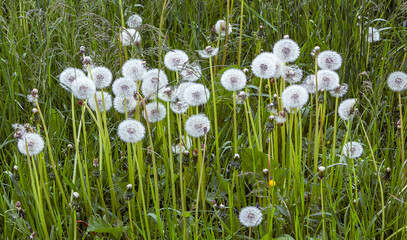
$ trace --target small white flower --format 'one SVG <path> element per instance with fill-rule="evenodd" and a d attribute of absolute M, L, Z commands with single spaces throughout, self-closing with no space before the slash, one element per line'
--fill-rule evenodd
<path fill-rule="evenodd" d="M 135 82 L 128 78 L 122 77 L 120 78 L 115 80 L 112 85 L 112 90 L 115 95 L 115 96 L 122 97 L 133 97 L 135 91 L 137 91 L 137 86 Z"/>
<path fill-rule="evenodd" d="M 188 61 L 189 60 L 188 56 L 184 51 L 180 50 L 174 50 L 167 52 L 165 56 L 164 57 L 164 64 L 166 67 L 167 68 L 172 71 L 180 71 Z"/>
<path fill-rule="evenodd" d="M 166 116 L 166 108 L 162 103 L 158 102 L 151 102 L 146 105 L 146 109 L 148 120 L 148 121 L 152 123 L 157 122 L 163 120 Z M 145 111 L 143 111 L 143 117 L 146 119 Z"/>
<path fill-rule="evenodd" d="M 261 54 L 256 57 L 252 60 L 251 67 L 252 71 L 255 76 L 263 79 L 267 79 L 275 76 L 276 69 L 275 63 L 272 59 L 272 58 L 267 55 L 263 54 Z"/>
<path fill-rule="evenodd" d="M 124 63 L 122 67 L 122 71 L 123 77 L 128 78 L 134 81 L 141 81 L 144 75 L 147 71 L 146 65 L 145 61 L 138 59 L 130 59 Z"/>
<path fill-rule="evenodd" d="M 362 144 L 358 142 L 352 141 L 353 142 L 348 142 L 344 144 L 342 151 L 342 154 L 346 157 L 354 159 L 355 158 L 359 158 L 363 153 L 363 148 Z"/>
<path fill-rule="evenodd" d="M 67 68 L 61 73 L 59 78 L 60 84 L 65 90 L 71 91 L 72 85 L 72 83 L 76 81 L 77 78 L 86 76 L 84 72 L 82 70 L 74 68 Z"/>
<path fill-rule="evenodd" d="M 118 124 L 117 133 L 119 137 L 123 142 L 134 143 L 135 143 L 143 139 L 145 135 L 145 127 L 139 121 L 131 119 L 130 119 L 122 121 L 119 125 Z"/>
<path fill-rule="evenodd" d="M 222 85 L 226 90 L 231 91 L 239 91 L 245 88 L 246 84 L 247 78 L 243 71 L 242 71 L 238 69 L 233 69 L 233 68 L 225 71 L 222 75 L 220 80 Z"/>
<path fill-rule="evenodd" d="M 127 29 L 123 29 L 121 33 L 121 37 L 120 39 L 123 45 L 128 46 L 136 44 L 138 44 L 141 42 L 141 38 L 139 32 L 138 32 L 134 29 L 129 28 Z"/>
<path fill-rule="evenodd" d="M 283 79 L 290 83 L 296 83 L 301 81 L 303 75 L 303 71 L 296 65 L 288 65 L 283 67 Z"/>
<path fill-rule="evenodd" d="M 117 96 L 114 98 L 113 105 L 117 112 L 122 113 L 126 113 L 126 108 L 128 113 L 134 111 L 136 107 L 137 103 L 137 101 L 132 97 L 123 97 Z"/>
<path fill-rule="evenodd" d="M 166 75 L 163 70 L 155 69 L 151 69 L 145 74 L 144 74 L 141 86 L 141 91 L 145 98 L 146 97 L 152 95 L 159 91 L 161 89 L 166 87 L 168 83 L 168 79 Z"/>
<path fill-rule="evenodd" d="M 286 63 L 288 62 L 292 62 L 296 61 L 300 54 L 300 49 L 297 43 L 294 41 L 290 39 L 282 39 L 278 41 L 274 45 L 273 49 L 273 53 L 282 61 Z"/>
<path fill-rule="evenodd" d="M 356 99 L 347 99 L 343 101 L 342 101 L 339 106 L 338 109 L 338 114 L 340 117 L 342 119 L 346 121 L 349 120 L 354 111 L 354 107 L 356 103 Z"/>
<path fill-rule="evenodd" d="M 193 82 L 199 80 L 199 77 L 200 79 L 202 73 L 201 68 L 197 63 L 192 63 L 194 64 L 187 64 L 186 67 L 181 70 L 180 73 L 181 76 L 184 81 L 188 81 Z"/>
<path fill-rule="evenodd" d="M 75 97 L 79 99 L 88 99 L 92 97 L 93 97 L 96 92 L 96 87 L 94 82 L 89 78 L 85 76 L 84 76 L 82 77 L 77 78 L 75 82 L 74 81 L 71 87 L 72 87 L 72 92 Z"/>
<path fill-rule="evenodd" d="M 262 221 L 263 220 L 263 216 L 261 212 L 258 208 L 249 206 L 242 209 L 239 214 L 239 219 L 240 223 L 246 227 L 255 227 L 259 225 Z"/>
<path fill-rule="evenodd" d="M 91 69 L 91 74 L 88 73 L 88 77 L 92 79 L 94 82 L 97 89 L 101 89 L 107 87 L 111 84 L 112 80 L 113 77 L 111 72 L 108 68 L 104 67 L 95 67 Z"/>
<path fill-rule="evenodd" d="M 319 67 L 324 70 L 338 70 L 341 66 L 342 62 L 342 58 L 340 54 L 334 51 L 322 51 L 322 52 L 318 54 L 317 61 Z"/>
<path fill-rule="evenodd" d="M 103 92 L 103 98 L 102 96 L 102 92 L 98 91 L 97 93 L 96 91 L 96 98 L 97 104 L 96 106 L 95 98 L 93 97 L 88 100 L 89 107 L 94 111 L 97 111 L 97 107 L 98 107 L 100 112 L 103 112 L 105 108 L 106 112 L 107 111 L 112 107 L 112 97 L 109 93 L 105 92 Z"/>
<path fill-rule="evenodd" d="M 133 14 L 135 15 L 131 15 L 128 19 L 127 24 L 130 28 L 135 28 L 139 27 L 142 23 L 142 18 L 137 14 Z"/>
<path fill-rule="evenodd" d="M 218 20 L 215 25 L 215 27 L 216 33 L 222 37 L 224 37 L 226 36 L 226 32 L 228 29 L 228 36 L 229 35 L 231 34 L 232 30 L 232 26 L 229 22 L 228 28 L 227 30 L 226 23 L 226 21 L 222 20 Z"/>
<path fill-rule="evenodd" d="M 397 71 L 390 74 L 387 79 L 387 84 L 388 86 L 392 91 L 399 92 L 403 91 L 407 89 L 407 74 L 403 72 Z"/>
<path fill-rule="evenodd" d="M 35 133 L 25 133 L 22 137 L 22 138 L 18 140 L 17 145 L 18 149 L 22 154 L 31 156 L 36 155 L 43 151 L 44 145 L 44 141 L 40 135 Z"/>
<path fill-rule="evenodd" d="M 329 70 L 319 70 L 317 75 L 318 87 L 319 90 L 323 89 L 328 91 L 336 88 L 339 86 L 339 82 L 340 80 L 339 76 L 336 72 Z"/>
<path fill-rule="evenodd" d="M 210 122 L 206 115 L 202 114 L 197 114 L 199 115 L 194 115 L 188 118 L 186 122 L 185 123 L 185 129 L 188 134 L 193 137 L 201 137 L 208 133 L 210 129 Z"/>
<path fill-rule="evenodd" d="M 201 105 L 206 104 L 210 97 L 210 92 L 203 84 L 195 83 L 186 88 L 183 94 L 183 99 L 188 105 L 193 106 L 197 106 Z"/>
<path fill-rule="evenodd" d="M 281 97 L 282 103 L 284 107 L 289 108 L 301 108 L 307 103 L 309 96 L 307 90 L 303 87 L 299 85 L 292 85 L 290 86 L 289 86 L 282 92 Z"/>
<path fill-rule="evenodd" d="M 207 46 L 204 50 L 200 50 L 198 51 L 199 55 L 203 58 L 210 58 L 217 55 L 219 48 L 214 48 L 210 46 Z"/>

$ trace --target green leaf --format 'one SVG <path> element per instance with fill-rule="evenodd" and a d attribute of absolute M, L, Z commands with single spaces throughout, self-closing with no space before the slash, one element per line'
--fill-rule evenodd
<path fill-rule="evenodd" d="M 103 219 L 98 215 L 94 216 L 92 216 L 89 221 L 89 224 L 87 230 L 89 232 L 106 233 L 110 234 L 116 239 L 120 239 L 121 236 L 125 230 L 125 228 L 121 222 L 118 222 L 116 226 L 114 226 L 105 219 Z"/>

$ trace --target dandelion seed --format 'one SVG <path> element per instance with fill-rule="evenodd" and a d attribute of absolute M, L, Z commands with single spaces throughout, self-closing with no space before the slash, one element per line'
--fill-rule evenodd
<path fill-rule="evenodd" d="M 207 46 L 204 50 L 200 50 L 198 51 L 199 55 L 203 58 L 210 58 L 216 56 L 218 52 L 219 48 L 214 48 L 210 46 Z"/>
<path fill-rule="evenodd" d="M 106 112 L 107 111 L 112 107 L 112 97 L 109 93 L 105 92 L 103 92 L 103 96 L 102 98 L 102 94 L 99 90 L 97 93 L 96 91 L 96 100 L 95 102 L 95 98 L 93 97 L 88 100 L 88 104 L 90 108 L 94 111 L 97 111 L 97 107 L 98 106 L 100 112 L 103 112 L 105 108 Z M 96 105 L 96 101 L 97 101 L 97 106 Z M 104 105 L 105 107 L 102 106 Z"/>
<path fill-rule="evenodd" d="M 239 91 L 243 89 L 246 85 L 246 76 L 243 71 L 242 71 L 238 69 L 227 69 L 222 75 L 220 80 L 222 85 L 226 90 L 231 91 Z"/>
<path fill-rule="evenodd" d="M 284 90 L 281 95 L 281 98 L 283 106 L 287 108 L 301 108 L 307 103 L 309 96 L 307 90 L 303 87 L 299 85 L 291 85 Z"/>
<path fill-rule="evenodd" d="M 318 87 L 319 90 L 323 89 L 326 90 L 332 90 L 338 87 L 339 85 L 339 76 L 336 72 L 329 70 L 319 70 L 317 75 Z"/>
<path fill-rule="evenodd" d="M 284 64 L 274 53 L 268 52 L 263 52 L 256 56 L 259 57 L 266 57 L 270 59 L 275 66 L 275 70 L 273 76 L 273 78 L 278 78 L 282 76 L 283 72 Z"/>
<path fill-rule="evenodd" d="M 199 80 L 199 79 L 201 76 L 202 72 L 201 71 L 201 67 L 196 63 L 192 63 L 194 64 L 187 64 L 185 68 L 180 71 L 180 74 L 182 78 L 182 80 L 187 81 L 193 82 Z"/>
<path fill-rule="evenodd" d="M 113 77 L 111 72 L 108 68 L 104 67 L 95 67 L 91 69 L 91 74 L 88 74 L 88 77 L 91 78 L 94 82 L 97 89 L 101 89 L 107 87 L 111 84 L 112 80 Z"/>
<path fill-rule="evenodd" d="M 330 91 L 330 94 L 334 97 L 341 97 L 345 95 L 347 93 L 348 89 L 348 85 L 345 83 L 343 83 L 343 84 Z"/>
<path fill-rule="evenodd" d="M 226 31 L 228 30 L 227 34 L 230 35 L 232 31 L 232 26 L 229 22 L 228 28 L 229 29 L 227 29 L 226 25 L 226 21 L 222 20 L 218 20 L 215 25 L 215 27 L 216 33 L 222 37 L 225 37 L 226 35 Z"/>
<path fill-rule="evenodd" d="M 354 108 L 356 103 L 356 99 L 347 99 L 343 101 L 342 101 L 339 106 L 338 109 L 338 114 L 340 117 L 342 119 L 346 121 L 349 120 L 352 115 L 354 111 Z"/>
<path fill-rule="evenodd" d="M 141 38 L 139 32 L 138 33 L 135 29 L 129 28 L 127 29 L 123 29 L 121 33 L 121 37 L 120 39 L 123 45 L 128 46 L 135 45 L 139 45 L 141 41 Z"/>
<path fill-rule="evenodd" d="M 72 89 L 72 92 L 75 97 L 82 100 L 91 98 L 92 97 L 93 97 L 96 91 L 96 87 L 94 82 L 89 78 L 85 76 L 75 79 L 77 80 L 71 85 Z"/>
<path fill-rule="evenodd" d="M 261 212 L 258 208 L 250 206 L 242 209 L 239 214 L 239 220 L 242 225 L 246 227 L 255 227 L 259 225 L 262 221 L 263 220 L 263 216 Z"/>
<path fill-rule="evenodd" d="M 380 41 L 381 39 L 379 31 L 375 28 L 373 27 L 369 27 L 368 29 L 368 33 L 366 37 L 369 43 L 370 41 L 370 43 Z"/>
<path fill-rule="evenodd" d="M 264 55 L 260 55 L 253 59 L 251 66 L 252 71 L 255 76 L 264 79 L 270 78 L 274 76 L 276 71 L 276 67 L 273 60 L 271 58 Z"/>
<path fill-rule="evenodd" d="M 134 111 L 136 107 L 137 103 L 137 101 L 132 97 L 123 97 L 117 96 L 114 98 L 113 105 L 117 112 L 124 114 L 126 113 L 126 108 L 128 113 Z"/>
<path fill-rule="evenodd" d="M 340 54 L 334 51 L 322 51 L 322 52 L 318 54 L 317 61 L 319 67 L 324 70 L 338 70 L 341 66 L 342 62 L 342 58 Z"/>
<path fill-rule="evenodd" d="M 201 105 L 206 104 L 210 97 L 210 92 L 203 84 L 199 84 L 197 83 L 191 85 L 185 89 L 183 96 L 184 101 L 189 105 L 192 106 L 197 106 Z"/>
<path fill-rule="evenodd" d="M 120 97 L 131 97 L 133 96 L 135 91 L 137 91 L 137 86 L 134 81 L 128 78 L 122 77 L 117 79 L 113 82 L 112 89 L 112 90 L 115 96 Z"/>
<path fill-rule="evenodd" d="M 166 86 L 168 87 L 162 88 L 159 90 L 157 95 L 159 99 L 163 100 L 163 101 L 167 102 L 172 101 L 170 102 L 176 101 L 176 95 L 175 97 L 174 92 L 171 86 Z M 151 98 L 154 99 L 155 99 L 155 95 L 152 95 Z"/>
<path fill-rule="evenodd" d="M 296 83 L 301 81 L 303 75 L 303 71 L 296 65 L 288 65 L 283 67 L 283 79 L 290 83 Z"/>
<path fill-rule="evenodd" d="M 172 71 L 180 71 L 188 61 L 189 59 L 188 55 L 183 51 L 181 50 L 174 50 L 167 52 L 165 56 L 164 57 L 164 64 L 166 67 L 167 68 Z"/>
<path fill-rule="evenodd" d="M 146 109 L 148 120 L 148 121 L 152 123 L 157 122 L 163 120 L 166 116 L 166 108 L 162 103 L 158 102 L 151 102 L 146 105 Z M 143 112 L 143 116 L 146 120 L 145 112 L 144 110 Z"/>
<path fill-rule="evenodd" d="M 135 15 L 131 15 L 128 19 L 127 24 L 130 28 L 135 28 L 139 27 L 142 23 L 142 18 L 137 14 L 133 14 Z"/>
<path fill-rule="evenodd" d="M 143 78 L 141 86 L 141 90 L 142 94 L 146 97 L 154 94 L 164 87 L 168 85 L 168 79 L 166 75 L 163 70 L 156 69 L 152 69 L 146 72 Z"/>
<path fill-rule="evenodd" d="M 188 87 L 193 85 L 195 83 L 189 82 L 185 82 L 181 83 L 175 90 L 174 93 L 174 97 L 175 97 L 180 100 L 185 102 L 184 93 L 185 91 Z"/>
<path fill-rule="evenodd" d="M 145 128 L 142 123 L 136 120 L 130 119 L 122 121 L 119 125 L 118 124 L 117 133 L 119 137 L 123 142 L 134 143 L 135 143 L 143 139 L 145 135 Z"/>
<path fill-rule="evenodd" d="M 182 114 L 186 112 L 188 110 L 189 106 L 188 104 L 182 101 L 178 101 L 176 102 L 172 102 L 170 103 L 170 107 L 173 112 L 177 114 Z"/>
<path fill-rule="evenodd" d="M 392 91 L 399 92 L 403 91 L 407 89 L 407 74 L 403 72 L 397 71 L 390 74 L 387 79 L 387 84 L 388 86 Z"/>
<path fill-rule="evenodd" d="M 314 74 L 310 74 L 312 75 L 308 75 L 303 82 L 302 85 L 307 91 L 310 94 L 314 94 L 316 91 L 316 79 Z"/>
<path fill-rule="evenodd" d="M 19 150 L 22 154 L 31 156 L 36 155 L 42 152 L 44 147 L 44 141 L 40 135 L 35 133 L 25 133 L 22 137 L 22 138 L 18 140 L 17 145 L 18 150 Z"/>
<path fill-rule="evenodd" d="M 75 82 L 77 78 L 86 76 L 85 74 L 82 70 L 74 68 L 67 68 L 61 73 L 59 78 L 60 84 L 65 90 L 70 91 L 71 91 L 73 81 L 74 82 Z"/>
<path fill-rule="evenodd" d="M 290 39 L 282 39 L 278 41 L 274 45 L 273 49 L 273 53 L 282 61 L 286 63 L 288 62 L 292 62 L 296 61 L 300 54 L 300 49 L 297 43 L 294 41 Z"/>
<path fill-rule="evenodd" d="M 194 115 L 188 118 L 186 122 L 185 123 L 185 129 L 188 134 L 193 137 L 201 137 L 208 133 L 210 129 L 210 122 L 206 115 L 202 114 L 197 114 L 199 115 Z"/>
<path fill-rule="evenodd" d="M 348 142 L 344 144 L 342 151 L 342 153 L 345 157 L 352 158 L 352 159 L 359 158 L 363 153 L 363 148 L 362 144 L 358 142 L 352 141 L 353 142 Z"/>
<path fill-rule="evenodd" d="M 145 61 L 138 59 L 130 59 L 124 63 L 122 67 L 122 73 L 123 77 L 128 78 L 134 81 L 141 81 L 144 75 L 147 71 L 146 65 Z"/>

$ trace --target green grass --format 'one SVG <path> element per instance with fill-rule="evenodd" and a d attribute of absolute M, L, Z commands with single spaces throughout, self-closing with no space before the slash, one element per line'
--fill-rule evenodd
<path fill-rule="evenodd" d="M 405 239 L 407 217 L 406 196 L 406 163 L 402 156 L 407 111 L 403 108 L 403 129 L 396 129 L 399 118 L 399 96 L 387 87 L 386 78 L 392 71 L 406 71 L 407 30 L 403 27 L 407 8 L 401 1 L 345 1 L 341 0 L 291 1 L 206 1 L 202 0 L 180 1 L 112 1 L 35 0 L 20 1 L 4 0 L 0 12 L 0 114 L 0 210 L 0 239 L 26 239 L 35 231 L 37 239 L 249 239 L 270 239 L 290 236 L 295 239 Z M 116 134 L 117 125 L 126 118 L 113 110 L 100 115 L 94 112 L 95 120 L 86 109 L 82 109 L 59 84 L 58 76 L 67 67 L 83 68 L 79 48 L 83 45 L 95 64 L 108 67 L 116 78 L 121 76 L 120 67 L 128 58 L 142 58 L 152 69 L 163 65 L 163 56 L 169 49 L 180 49 L 188 53 L 191 62 L 198 61 L 203 69 L 200 82 L 212 90 L 212 69 L 216 99 L 211 99 L 205 107 L 195 108 L 182 117 L 169 113 L 170 118 L 157 123 L 150 123 L 150 129 L 144 140 L 136 144 L 124 144 Z M 300 45 L 301 55 L 296 62 L 307 75 L 315 72 L 314 59 L 310 54 L 316 45 L 323 50 L 335 50 L 343 56 L 343 65 L 338 71 L 342 83 L 349 83 L 349 92 L 339 100 L 358 98 L 358 114 L 348 122 L 335 118 L 336 98 L 319 93 L 322 119 L 316 130 L 316 100 L 314 95 L 300 112 L 287 115 L 287 122 L 282 126 L 275 125 L 270 135 L 264 130 L 269 114 L 265 108 L 274 94 L 283 90 L 283 80 L 277 79 L 275 85 L 264 79 L 259 103 L 259 78 L 252 77 L 247 86 L 249 97 L 245 104 L 236 106 L 236 122 L 234 126 L 233 94 L 222 87 L 219 80 L 224 70 L 233 67 L 250 69 L 251 60 L 262 51 L 272 51 L 273 44 L 287 34 Z M 45 139 L 45 129 L 39 114 L 32 114 L 33 105 L 25 98 L 34 87 L 39 91 L 39 104 L 49 136 L 50 147 L 35 157 L 28 159 L 18 152 L 12 123 L 31 123 Z M 211 131 L 204 137 L 195 140 L 189 156 L 174 155 L 168 148 L 184 134 L 183 125 L 188 116 L 197 111 L 205 113 L 211 120 Z M 119 31 L 123 24 L 121 13 L 124 21 L 135 12 L 143 18 L 141 47 L 123 47 L 119 43 Z M 263 222 L 250 230 L 239 223 L 238 213 L 242 207 L 257 205 L 262 209 Z M 234 28 L 224 47 L 225 39 L 210 41 L 212 26 L 220 19 L 228 19 Z M 349 140 L 362 142 L 365 151 L 360 159 L 345 159 L 341 153 L 342 145 Z M 212 62 L 200 58 L 197 51 L 218 44 L 220 52 Z M 370 25 L 380 29 L 382 41 L 367 44 L 365 32 Z M 134 197 L 131 201 L 125 201 L 126 185 L 132 182 Z M 268 187 L 268 174 L 263 173 L 270 161 L 270 174 L 276 182 L 276 187 Z M 100 168 L 91 166 L 95 158 L 102 159 L 100 177 L 93 176 Z M 326 167 L 325 178 L 318 180 L 316 168 L 321 165 Z M 177 82 L 176 73 L 165 70 L 172 85 Z M 199 143 L 206 143 L 204 151 L 193 157 L 193 149 L 198 149 Z M 218 138 L 214 130 L 214 104 L 216 108 Z M 141 116 L 142 106 L 135 116 L 147 127 L 145 120 Z M 264 26 L 263 38 L 258 37 L 260 23 Z M 402 92 L 400 97 L 403 107 L 406 101 L 406 92 Z M 73 190 L 81 194 L 78 200 L 71 198 Z M 235 143 L 241 159 L 234 159 Z M 14 206 L 17 201 L 21 202 L 22 214 Z M 237 135 L 235 141 L 234 128 L 237 124 Z M 51 160 L 55 160 L 55 176 Z M 75 136 L 81 141 L 76 145 Z"/>

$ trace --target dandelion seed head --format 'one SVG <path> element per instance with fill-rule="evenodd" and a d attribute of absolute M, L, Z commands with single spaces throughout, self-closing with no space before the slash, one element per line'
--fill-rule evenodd
<path fill-rule="evenodd" d="M 151 123 L 157 122 L 163 120 L 166 116 L 166 108 L 162 103 L 158 102 L 152 102 L 147 104 L 146 105 L 146 109 L 148 120 Z M 146 119 L 145 111 L 143 111 L 143 117 Z"/>
<path fill-rule="evenodd" d="M 236 69 L 232 68 L 225 71 L 222 75 L 220 80 L 222 85 L 226 90 L 231 91 L 239 91 L 245 88 L 246 84 L 247 78 L 243 71 Z"/>
<path fill-rule="evenodd" d="M 145 128 L 142 123 L 136 120 L 130 119 L 122 121 L 119 125 L 118 124 L 117 133 L 119 137 L 123 142 L 134 143 L 135 143 L 143 139 L 145 135 Z"/>
<path fill-rule="evenodd" d="M 128 78 L 134 81 L 141 81 L 144 75 L 147 71 L 146 65 L 145 61 L 144 61 L 140 59 L 130 59 L 124 63 L 122 69 L 122 73 L 123 77 Z"/>
<path fill-rule="evenodd" d="M 74 68 L 67 68 L 60 74 L 59 78 L 60 84 L 65 90 L 70 91 L 71 91 L 73 82 L 75 82 L 77 78 L 86 76 L 84 72 L 82 70 Z"/>
<path fill-rule="evenodd" d="M 369 27 L 368 30 L 368 35 L 367 33 L 366 37 L 369 43 L 380 41 L 381 39 L 379 31 L 375 28 L 373 27 Z"/>
<path fill-rule="evenodd" d="M 193 63 L 191 64 L 187 64 L 185 68 L 184 68 L 180 71 L 180 75 L 182 78 L 182 80 L 187 81 L 194 82 L 198 80 L 201 76 L 202 73 L 201 68 L 198 63 Z"/>
<path fill-rule="evenodd" d="M 77 78 L 75 82 L 74 81 L 71 87 L 72 87 L 72 92 L 75 97 L 82 100 L 91 98 L 92 97 L 93 97 L 96 91 L 96 87 L 94 82 L 89 78 L 85 76 L 84 76 L 82 77 Z"/>
<path fill-rule="evenodd" d="M 232 31 L 232 24 L 231 26 L 230 22 L 227 30 L 226 23 L 226 21 L 224 20 L 218 20 L 215 25 L 215 27 L 216 33 L 222 37 L 225 37 L 226 35 L 226 31 L 228 30 L 228 35 L 230 35 Z"/>
<path fill-rule="evenodd" d="M 310 74 L 312 75 L 308 75 L 303 82 L 302 85 L 308 92 L 310 94 L 314 94 L 316 91 L 316 78 L 314 74 Z"/>
<path fill-rule="evenodd" d="M 258 226 L 262 221 L 263 220 L 263 216 L 261 212 L 258 208 L 250 206 L 242 209 L 241 210 L 239 214 L 239 220 L 242 225 L 249 228 Z"/>
<path fill-rule="evenodd" d="M 318 54 L 317 61 L 319 67 L 324 70 L 338 70 L 341 66 L 342 62 L 342 58 L 340 54 L 334 51 L 322 51 L 322 52 Z"/>
<path fill-rule="evenodd" d="M 180 100 L 181 101 L 172 102 L 170 103 L 170 107 L 173 112 L 177 114 L 182 114 L 186 112 L 188 110 L 189 106 L 188 104 Z"/>
<path fill-rule="evenodd" d="M 127 46 L 136 45 L 140 44 L 141 40 L 141 36 L 140 36 L 139 32 L 134 29 L 130 28 L 126 29 L 123 29 L 121 33 L 121 37 L 120 39 L 123 45 Z"/>
<path fill-rule="evenodd" d="M 112 90 L 115 96 L 122 97 L 132 97 L 135 91 L 137 91 L 137 86 L 134 81 L 128 78 L 122 77 L 115 80 L 112 85 Z"/>
<path fill-rule="evenodd" d="M 210 58 L 217 55 L 219 48 L 214 48 L 210 46 L 207 46 L 204 50 L 200 50 L 198 51 L 199 55 L 203 58 Z"/>
<path fill-rule="evenodd" d="M 297 43 L 294 41 L 290 39 L 282 39 L 278 41 L 274 45 L 273 49 L 273 53 L 282 61 L 286 63 L 288 62 L 292 62 L 296 61 L 300 54 L 300 49 Z"/>
<path fill-rule="evenodd" d="M 210 129 L 210 122 L 207 116 L 203 114 L 197 114 L 199 115 L 194 115 L 188 118 L 186 122 L 185 123 L 185 129 L 188 134 L 192 137 L 201 137 L 208 133 Z"/>
<path fill-rule="evenodd" d="M 166 67 L 167 68 L 172 71 L 180 71 L 188 61 L 189 59 L 188 55 L 183 51 L 181 50 L 174 50 L 167 52 L 165 56 L 164 57 L 164 64 Z"/>
<path fill-rule="evenodd" d="M 254 75 L 257 77 L 265 79 L 270 78 L 274 76 L 276 71 L 276 67 L 273 60 L 265 55 L 258 55 L 258 56 L 254 58 L 251 64 L 251 69 Z"/>
<path fill-rule="evenodd" d="M 42 152 L 44 147 L 44 141 L 42 137 L 38 134 L 34 133 L 25 133 L 22 137 L 22 138 L 18 140 L 17 145 L 19 152 L 25 155 L 27 155 L 27 148 L 28 150 L 28 155 L 31 156 L 36 155 Z"/>
<path fill-rule="evenodd" d="M 153 95 L 161 89 L 166 87 L 168 84 L 168 79 L 164 71 L 163 70 L 155 69 L 151 69 L 145 73 L 142 80 L 141 89 L 142 94 L 146 97 L 150 95 Z"/>
<path fill-rule="evenodd" d="M 101 89 L 107 87 L 111 84 L 112 80 L 113 77 L 111 72 L 108 68 L 100 66 L 101 67 L 95 67 L 91 69 L 91 74 L 88 73 L 88 77 L 91 78 L 94 82 L 97 89 Z"/>
<path fill-rule="evenodd" d="M 338 87 L 339 85 L 339 80 L 340 82 L 339 76 L 336 72 L 329 70 L 319 70 L 317 75 L 318 87 L 319 90 L 323 89 L 326 90 L 332 90 Z"/>
<path fill-rule="evenodd" d="M 348 89 L 348 85 L 345 83 L 343 83 L 343 84 L 330 91 L 330 94 L 334 97 L 341 97 L 345 95 L 347 93 Z"/>
<path fill-rule="evenodd" d="M 338 114 L 340 118 L 346 121 L 349 120 L 352 115 L 354 111 L 354 108 L 356 103 L 356 99 L 347 99 L 343 101 L 342 101 L 339 106 L 338 109 Z"/>
<path fill-rule="evenodd" d="M 295 83 L 300 82 L 303 76 L 303 71 L 296 65 L 285 65 L 283 69 L 283 79 L 290 83 Z"/>
<path fill-rule="evenodd" d="M 191 149 L 192 145 L 192 139 L 188 136 L 181 136 L 180 141 L 178 141 L 178 143 L 173 145 L 172 148 L 173 153 L 178 154 L 183 153 L 188 150 Z"/>
<path fill-rule="evenodd" d="M 135 15 L 132 15 L 128 18 L 127 23 L 128 27 L 132 28 L 136 28 L 140 26 L 142 23 L 142 18 L 137 14 L 133 14 Z"/>
<path fill-rule="evenodd" d="M 137 103 L 137 101 L 132 97 L 124 97 L 116 96 L 113 101 L 113 105 L 116 111 L 123 114 L 126 113 L 126 107 L 128 113 L 134 111 L 136 107 Z"/>
<path fill-rule="evenodd" d="M 388 86 L 392 91 L 399 92 L 403 91 L 407 89 L 407 74 L 403 72 L 397 71 L 390 74 L 387 79 L 387 84 Z"/>
<path fill-rule="evenodd" d="M 201 105 L 206 104 L 210 97 L 210 92 L 203 84 L 197 83 L 193 83 L 195 84 L 192 84 L 186 88 L 183 94 L 183 98 L 182 98 L 188 105 L 193 106 L 197 106 Z"/>
<path fill-rule="evenodd" d="M 289 108 L 301 108 L 307 103 L 309 96 L 307 90 L 303 87 L 299 85 L 292 85 L 290 86 L 289 86 L 282 92 L 281 97 L 282 103 L 284 107 Z"/>
<path fill-rule="evenodd" d="M 363 147 L 361 143 L 354 141 L 350 142 L 348 142 L 344 144 L 342 151 L 342 153 L 345 157 L 352 158 L 352 159 L 359 158 L 363 153 Z"/>
<path fill-rule="evenodd" d="M 112 106 L 112 97 L 109 93 L 105 92 L 103 92 L 103 98 L 102 96 L 102 92 L 98 91 L 97 93 L 96 91 L 96 102 L 94 97 L 93 97 L 88 100 L 88 104 L 90 108 L 94 111 L 97 111 L 97 107 L 98 107 L 100 112 L 104 112 L 103 103 L 104 102 L 106 112 L 107 111 L 109 111 Z M 97 101 L 97 106 L 96 104 Z"/>

